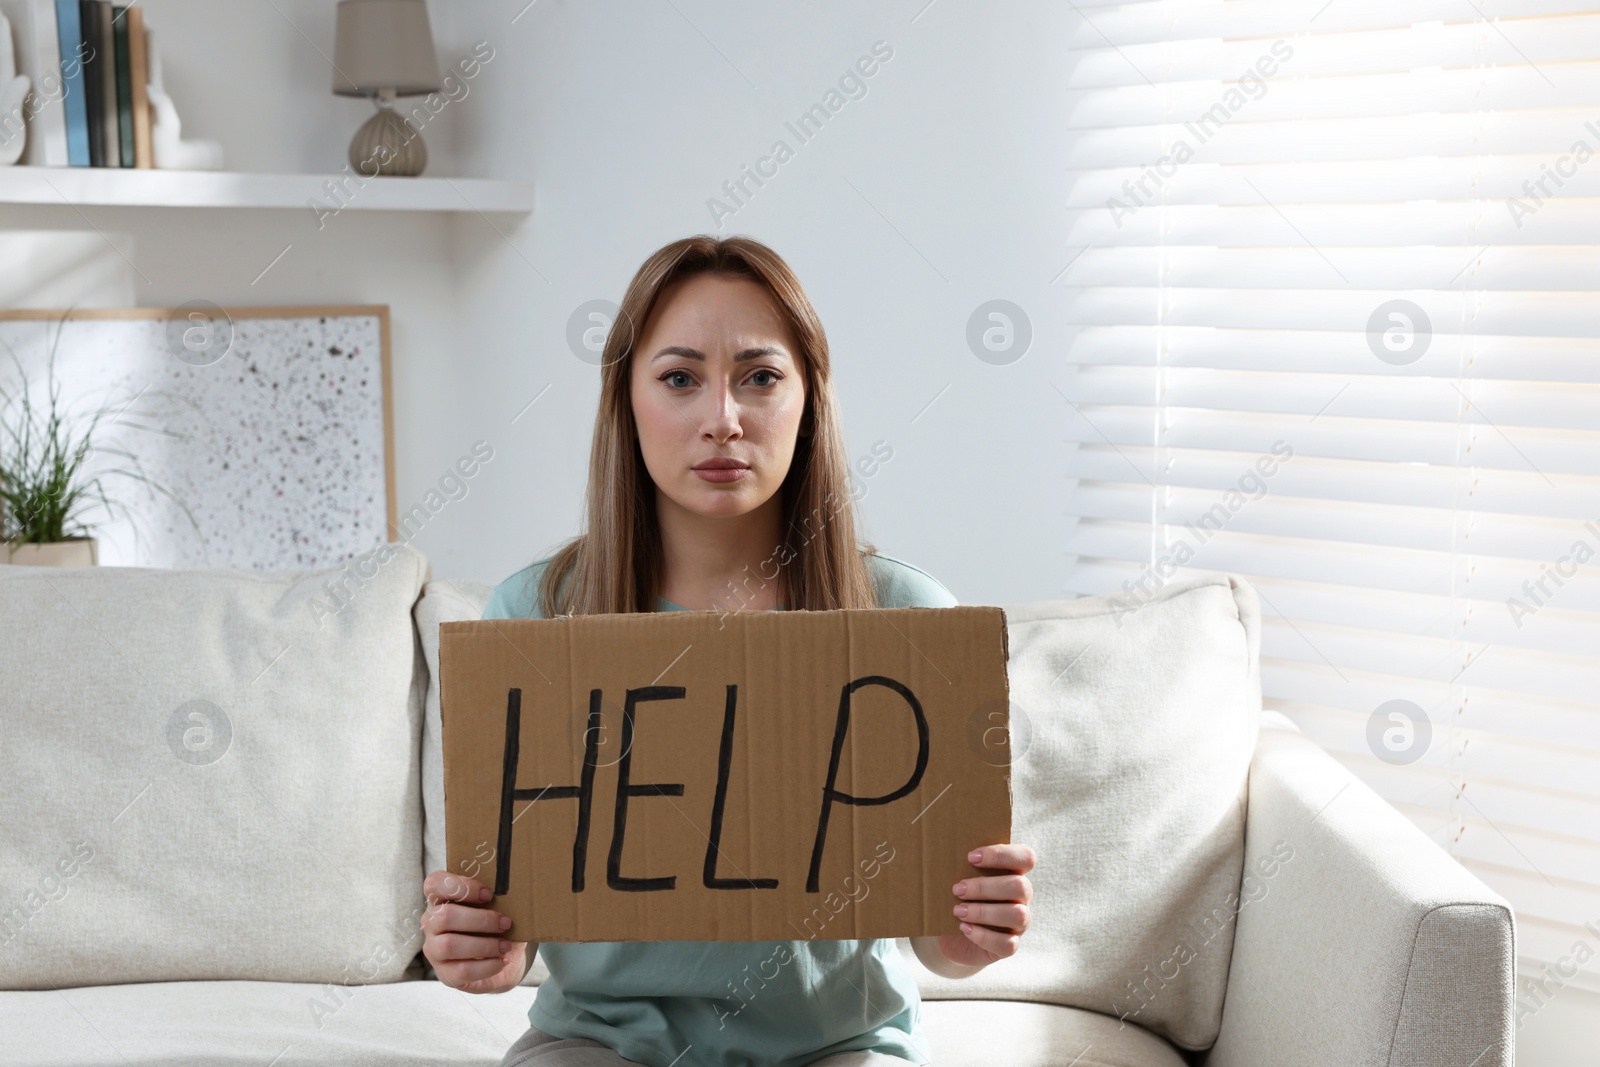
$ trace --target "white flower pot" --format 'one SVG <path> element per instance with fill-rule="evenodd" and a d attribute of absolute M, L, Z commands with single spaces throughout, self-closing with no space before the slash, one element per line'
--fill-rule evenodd
<path fill-rule="evenodd" d="M 93 538 L 70 538 L 59 542 L 45 543 L 6 543 L 4 557 L 0 557 L 0 564 L 69 568 L 97 566 L 97 541 Z"/>

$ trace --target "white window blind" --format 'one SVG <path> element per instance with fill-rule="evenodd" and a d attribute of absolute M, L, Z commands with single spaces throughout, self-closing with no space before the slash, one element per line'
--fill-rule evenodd
<path fill-rule="evenodd" d="M 1356 0 L 1099 3 L 1076 0 L 1068 41 L 1068 266 L 1058 279 L 1074 334 L 1057 381 L 1070 442 L 1071 593 L 1132 595 L 1202 571 L 1235 571 L 1262 594 L 1262 695 L 1516 907 L 1523 1007 L 1542 1002 L 1527 983 L 1600 985 L 1600 253 L 1600 11 L 1562 0 Z M 1597 955 L 1580 966 L 1572 953 L 1581 942 Z"/>

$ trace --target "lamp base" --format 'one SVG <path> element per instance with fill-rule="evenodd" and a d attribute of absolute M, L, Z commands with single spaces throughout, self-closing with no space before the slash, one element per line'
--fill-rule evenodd
<path fill-rule="evenodd" d="M 358 130 L 349 146 L 349 164 L 361 176 L 420 176 L 427 165 L 427 151 L 420 134 L 405 117 L 389 107 L 380 104 L 375 114 Z"/>

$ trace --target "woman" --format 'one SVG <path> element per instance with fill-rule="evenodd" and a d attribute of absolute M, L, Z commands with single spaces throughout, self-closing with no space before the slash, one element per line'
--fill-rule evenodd
<path fill-rule="evenodd" d="M 585 534 L 496 586 L 483 617 L 514 618 L 651 610 L 823 609 L 955 605 L 955 598 L 927 573 L 858 545 L 825 335 L 816 313 L 788 266 L 772 250 L 750 239 L 698 236 L 674 242 L 650 256 L 633 279 L 603 350 L 601 399 L 592 443 Z M 550 972 L 529 1012 L 530 1028 L 507 1054 L 502 1067 L 751 1065 L 780 1066 L 927 1063 L 917 985 L 892 939 L 866 941 L 549 943 L 541 946 Z M 1026 845 L 996 843 L 966 857 L 976 867 L 1014 873 L 965 878 L 953 888 L 952 911 L 962 932 L 912 939 L 920 961 L 940 975 L 963 978 L 1016 951 L 1028 922 L 1034 852 Z M 491 908 L 491 890 L 473 879 L 436 870 L 428 876 L 424 951 L 442 982 L 471 993 L 503 992 L 519 984 L 541 945 L 501 939 L 508 922 Z M 734 982 L 760 965 L 760 987 Z"/>

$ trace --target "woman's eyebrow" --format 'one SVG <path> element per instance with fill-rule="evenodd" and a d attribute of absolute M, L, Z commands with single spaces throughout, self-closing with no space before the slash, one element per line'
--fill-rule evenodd
<path fill-rule="evenodd" d="M 734 356 L 734 361 L 738 362 L 765 357 L 786 357 L 786 353 L 783 349 L 770 345 L 744 349 Z M 668 356 L 679 356 L 704 362 L 705 358 L 703 353 L 690 347 L 678 345 L 672 345 L 663 348 L 652 357 L 652 362 Z"/>

